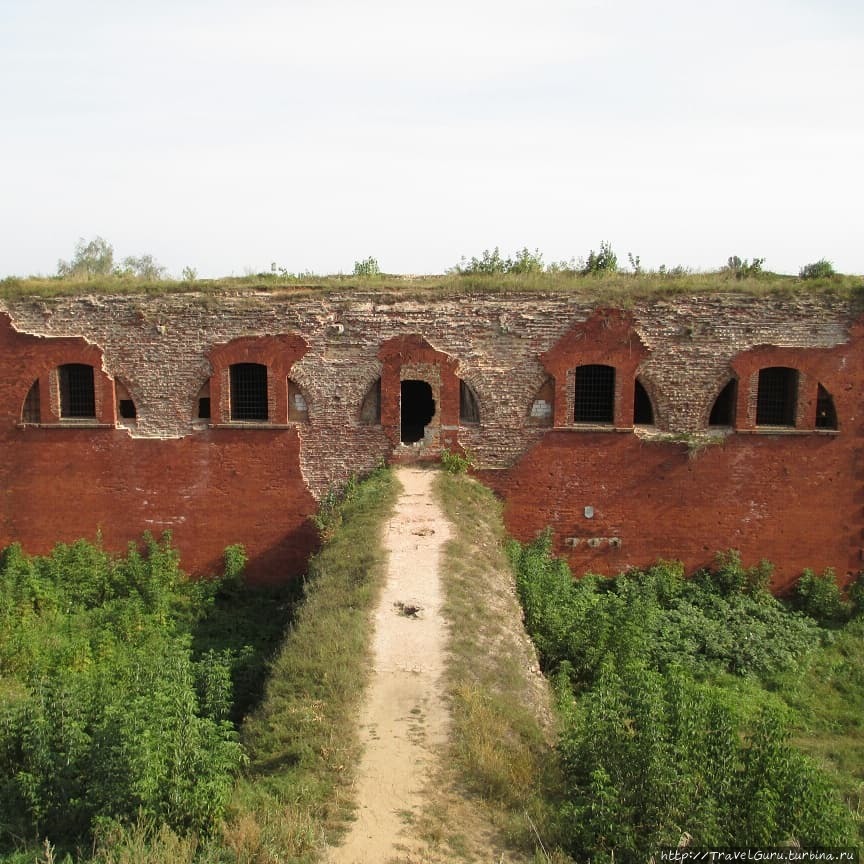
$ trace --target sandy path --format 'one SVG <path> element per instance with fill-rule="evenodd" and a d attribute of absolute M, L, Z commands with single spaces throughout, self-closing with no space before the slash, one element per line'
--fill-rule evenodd
<path fill-rule="evenodd" d="M 438 566 L 441 549 L 450 536 L 450 526 L 431 492 L 433 472 L 403 466 L 396 473 L 404 489 L 397 502 L 394 515 L 386 527 L 384 541 L 389 558 L 385 583 L 375 614 L 372 676 L 360 720 L 364 754 L 357 774 L 356 789 L 359 811 L 342 846 L 329 850 L 330 864 L 381 864 L 417 849 L 408 826 L 428 798 L 424 790 L 435 766 L 434 749 L 446 741 L 450 718 L 443 700 L 440 678 L 444 671 L 447 631 L 441 616 L 442 594 Z"/>

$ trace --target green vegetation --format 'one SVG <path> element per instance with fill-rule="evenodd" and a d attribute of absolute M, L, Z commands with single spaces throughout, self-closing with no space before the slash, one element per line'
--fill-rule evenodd
<path fill-rule="evenodd" d="M 513 543 L 510 548 L 527 626 L 539 648 L 545 670 L 554 681 L 563 724 L 559 742 L 566 797 L 560 808 L 562 845 L 578 860 L 644 861 L 661 845 L 676 845 L 686 831 L 696 846 L 773 845 L 794 841 L 806 846 L 850 844 L 855 836 L 854 820 L 837 792 L 848 790 L 791 742 L 794 730 L 796 745 L 808 715 L 799 709 L 810 702 L 802 675 L 809 665 L 820 666 L 832 650 L 832 634 L 806 615 L 789 610 L 764 590 L 772 572 L 766 563 L 745 569 L 735 553 L 719 557 L 716 566 L 686 581 L 680 564 L 666 562 L 610 580 L 589 576 L 574 582 L 566 564 L 552 557 L 548 535 L 526 547 Z M 860 708 L 864 698 L 864 678 L 849 679 L 851 693 L 835 692 L 834 707 Z M 860 714 L 846 729 L 861 736 Z M 864 760 L 845 767 L 862 777 Z"/>
<path fill-rule="evenodd" d="M 195 628 L 213 607 L 221 582 L 191 583 L 185 580 L 166 538 L 160 543 L 147 537 L 142 552 L 132 546 L 125 557 L 116 559 L 86 541 L 56 547 L 50 556 L 28 557 L 15 545 L 4 550 L 0 564 L 0 691 L 0 848 L 31 838 L 47 837 L 65 846 L 97 835 L 115 821 L 152 820 L 177 831 L 207 833 L 226 810 L 235 774 L 245 759 L 229 717 L 232 709 L 232 672 L 245 662 L 227 647 L 194 651 Z"/>
<path fill-rule="evenodd" d="M 764 258 L 754 258 L 751 262 L 736 255 L 728 258 L 726 269 L 738 280 L 749 278 L 758 278 L 763 272 Z"/>
<path fill-rule="evenodd" d="M 87 242 L 82 238 L 77 241 L 73 258 L 69 261 L 62 260 L 58 261 L 57 276 L 64 279 L 87 280 L 97 277 L 133 278 L 148 282 L 156 282 L 164 279 L 168 272 L 149 254 L 125 257 L 120 265 L 114 266 L 114 248 L 103 238 L 97 236 L 94 240 Z"/>
<path fill-rule="evenodd" d="M 818 261 L 803 266 L 799 272 L 799 277 L 806 280 L 826 278 L 834 276 L 835 272 L 832 263 L 828 260 L 823 258 Z"/>
<path fill-rule="evenodd" d="M 590 275 L 594 276 L 598 275 L 614 273 L 618 271 L 618 266 L 617 257 L 612 248 L 611 243 L 602 240 L 600 247 L 600 251 L 596 252 L 592 249 L 589 253 L 588 257 L 582 270 L 583 275 Z"/>
<path fill-rule="evenodd" d="M 465 474 L 472 466 L 472 461 L 469 454 L 451 450 L 444 448 L 442 449 L 440 459 L 442 468 L 450 474 Z"/>
<path fill-rule="evenodd" d="M 530 853 L 542 843 L 557 862 L 565 860 L 560 853 L 551 853 L 556 837 L 554 798 L 560 781 L 556 755 L 549 743 L 554 735 L 548 692 L 530 671 L 537 659 L 521 627 L 519 606 L 512 587 L 512 577 L 504 551 L 504 534 L 500 504 L 486 487 L 460 473 L 440 473 L 435 489 L 456 532 L 445 548 L 443 571 L 446 616 L 450 626 L 450 655 L 447 672 L 447 687 L 452 707 L 454 727 L 450 753 L 461 783 L 473 791 L 512 848 Z M 440 814 L 441 824 L 459 824 L 461 820 L 450 804 Z"/>
<path fill-rule="evenodd" d="M 312 861 L 324 838 L 339 832 L 350 813 L 351 768 L 357 761 L 359 748 L 356 719 L 369 666 L 370 611 L 378 595 L 383 576 L 385 557 L 379 541 L 381 524 L 391 511 L 398 487 L 389 470 L 379 469 L 362 482 L 351 484 L 337 508 L 341 512 L 328 542 L 310 562 L 303 602 L 280 651 L 272 663 L 263 700 L 241 729 L 241 740 L 250 760 L 238 783 L 222 831 L 222 846 L 231 851 L 230 862 Z"/>
<path fill-rule="evenodd" d="M 375 258 L 371 256 L 363 260 L 354 262 L 353 274 L 355 277 L 368 278 L 376 278 L 382 275 L 378 262 Z"/>
<path fill-rule="evenodd" d="M 227 547 L 223 578 L 193 583 L 184 577 L 167 537 L 115 557 L 85 541 L 59 546 L 47 557 L 29 557 L 12 545 L 0 557 L 0 860 L 8 864 L 86 861 L 96 864 L 231 864 L 312 861 L 326 834 L 340 829 L 349 809 L 344 791 L 357 750 L 355 713 L 368 663 L 369 609 L 378 590 L 383 555 L 374 538 L 395 497 L 393 476 L 382 470 L 363 482 L 349 484 L 346 496 L 330 505 L 340 515 L 329 542 L 311 562 L 307 579 L 282 588 L 255 588 L 242 584 L 245 556 L 240 546 Z"/>
<path fill-rule="evenodd" d="M 787 276 L 763 270 L 764 259 L 743 260 L 737 256 L 730 257 L 725 267 L 713 272 L 690 272 L 686 267 L 662 265 L 651 272 L 643 267 L 639 257 L 629 253 L 630 271 L 621 270 L 611 243 L 603 241 L 598 252 L 590 250 L 587 257 L 544 264 L 542 251 L 525 247 L 506 258 L 499 249 L 485 250 L 480 257 L 464 258 L 444 275 L 412 277 L 382 274 L 376 258 L 355 261 L 352 275 L 320 275 L 310 272 L 292 272 L 273 263 L 269 271 L 238 277 L 199 279 L 195 268 L 185 267 L 179 279 L 171 279 L 151 255 L 127 257 L 115 267 L 113 247 L 100 236 L 91 241 L 79 240 L 72 261 L 60 261 L 55 277 L 0 278 L 0 298 L 47 297 L 92 293 L 109 294 L 169 294 L 193 291 L 199 295 L 225 296 L 263 292 L 301 297 L 342 291 L 353 286 L 378 293 L 382 300 L 415 297 L 459 295 L 470 293 L 533 292 L 568 292 L 592 301 L 625 305 L 640 299 L 673 295 L 732 291 L 749 294 L 792 293 L 817 291 L 851 297 L 862 292 L 861 276 L 838 276 L 826 259 L 803 267 L 798 276 Z"/>

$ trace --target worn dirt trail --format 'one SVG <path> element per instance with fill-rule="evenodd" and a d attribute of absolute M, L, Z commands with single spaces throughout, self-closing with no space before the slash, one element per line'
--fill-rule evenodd
<path fill-rule="evenodd" d="M 431 493 L 432 472 L 403 467 L 396 473 L 404 489 L 397 502 L 394 515 L 386 527 L 384 542 L 389 557 L 386 580 L 375 614 L 372 676 L 360 720 L 364 754 L 357 776 L 356 789 L 359 811 L 342 846 L 329 850 L 329 864 L 384 864 L 389 861 L 411 860 L 422 844 L 411 836 L 411 826 L 430 797 L 430 782 L 437 766 L 436 753 L 447 738 L 449 722 L 441 678 L 445 665 L 448 632 L 441 615 L 442 595 L 438 564 L 443 546 L 450 536 L 451 527 Z"/>

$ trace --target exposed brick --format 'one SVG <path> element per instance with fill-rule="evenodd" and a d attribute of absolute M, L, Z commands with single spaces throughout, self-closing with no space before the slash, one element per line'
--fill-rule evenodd
<path fill-rule="evenodd" d="M 861 567 L 860 469 L 862 384 L 862 327 L 850 302 L 826 295 L 753 296 L 717 294 L 639 301 L 626 310 L 598 310 L 576 296 L 522 292 L 421 299 L 348 291 L 316 297 L 259 293 L 215 298 L 203 295 L 101 296 L 5 301 L 10 323 L 0 322 L 0 421 L 3 543 L 18 540 L 34 551 L 101 530 L 106 544 L 117 548 L 146 530 L 172 529 L 186 567 L 197 573 L 213 572 L 227 543 L 246 543 L 256 578 L 280 579 L 300 569 L 316 537 L 308 521 L 322 493 L 383 460 L 435 456 L 443 446 L 466 448 L 479 465 L 479 476 L 505 496 L 508 528 L 525 540 L 550 523 L 559 549 L 577 568 L 611 572 L 661 556 L 680 556 L 691 569 L 705 563 L 716 550 L 737 546 L 749 562 L 764 556 L 778 563 L 777 587 L 787 586 L 804 566 L 834 566 L 844 578 Z M 616 366 L 615 424 L 606 431 L 573 428 L 572 369 L 589 362 Z M 755 379 L 766 365 L 788 365 L 800 370 L 795 432 L 755 430 Z M 271 423 L 263 429 L 225 424 L 228 369 L 235 362 L 266 362 Z M 97 425 L 63 424 L 57 416 L 57 366 L 80 361 L 96 368 Z M 429 381 L 437 406 L 426 449 L 399 446 L 399 382 L 409 377 Z M 668 440 L 671 435 L 703 435 L 714 399 L 732 375 L 740 381 L 735 433 L 691 459 L 687 444 Z M 656 431 L 632 432 L 632 381 L 637 374 L 654 404 Z M 821 382 L 834 397 L 840 428 L 834 435 L 814 431 L 817 387 Z M 459 424 L 459 378 L 471 384 L 479 399 L 480 425 Z M 122 384 L 136 404 L 137 418 L 127 429 L 117 427 L 115 381 Z M 380 426 L 361 420 L 362 400 L 379 377 L 382 381 Z M 39 427 L 20 424 L 23 400 L 38 379 L 42 422 Z M 212 423 L 195 421 L 196 395 L 210 381 Z M 555 427 L 530 418 L 533 403 L 550 398 Z M 288 377 L 307 403 L 307 414 L 289 414 Z M 597 513 L 590 521 L 583 514 L 589 504 Z"/>

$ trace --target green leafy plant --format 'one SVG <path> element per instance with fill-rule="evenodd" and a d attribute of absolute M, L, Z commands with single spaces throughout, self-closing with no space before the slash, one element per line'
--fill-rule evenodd
<path fill-rule="evenodd" d="M 818 261 L 804 265 L 800 268 L 799 277 L 806 280 L 813 279 L 826 278 L 835 275 L 835 271 L 832 262 L 824 258 Z"/>
<path fill-rule="evenodd" d="M 473 464 L 470 456 L 466 453 L 462 453 L 444 448 L 442 450 L 440 459 L 442 467 L 450 474 L 461 474 L 466 473 Z"/>
<path fill-rule="evenodd" d="M 600 245 L 600 251 L 596 252 L 592 249 L 589 254 L 582 271 L 584 275 L 598 275 L 618 272 L 618 264 L 617 257 L 612 248 L 611 243 L 603 240 Z"/>
<path fill-rule="evenodd" d="M 746 259 L 742 259 L 738 256 L 730 256 L 727 261 L 726 270 L 733 275 L 737 279 L 741 279 L 753 277 L 760 275 L 763 271 L 762 266 L 765 260 L 764 258 L 754 258 L 751 262 Z"/>
<path fill-rule="evenodd" d="M 381 276 L 381 271 L 378 262 L 375 258 L 371 256 L 363 260 L 354 262 L 353 274 L 355 277 L 368 278 L 373 278 Z"/>

